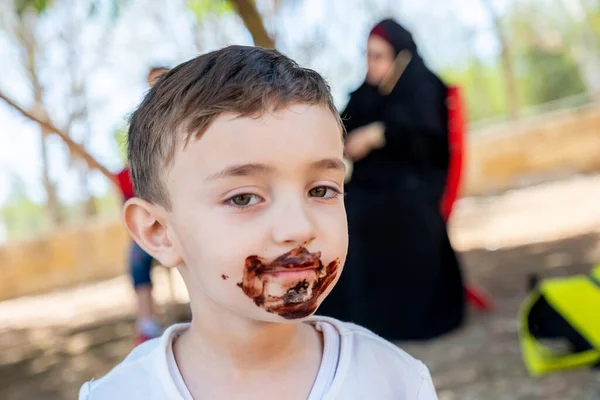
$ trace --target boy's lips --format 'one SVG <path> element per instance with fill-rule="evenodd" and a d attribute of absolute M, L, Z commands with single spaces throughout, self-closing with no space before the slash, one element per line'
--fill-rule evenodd
<path fill-rule="evenodd" d="M 306 248 L 301 247 L 292 250 L 278 257 L 270 263 L 259 260 L 257 256 L 254 261 L 259 261 L 256 270 L 257 275 L 261 275 L 265 273 L 280 273 L 297 272 L 311 270 L 317 270 L 323 267 L 320 260 L 321 252 L 310 253 Z"/>
<path fill-rule="evenodd" d="M 281 280 L 288 281 L 295 280 L 293 281 L 306 280 L 312 280 L 316 278 L 319 271 L 319 269 L 314 267 L 294 267 L 290 268 L 277 268 L 263 272 L 265 274 Z"/>
<path fill-rule="evenodd" d="M 288 273 L 295 272 L 312 271 L 316 270 L 320 267 L 315 266 L 305 267 L 307 266 L 297 265 L 299 266 L 282 267 L 278 267 L 270 269 L 263 271 L 265 273 L 274 273 L 272 274 L 281 273 Z"/>

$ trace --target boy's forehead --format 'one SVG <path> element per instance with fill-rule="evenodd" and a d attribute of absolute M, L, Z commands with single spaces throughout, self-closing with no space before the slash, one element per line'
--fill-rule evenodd
<path fill-rule="evenodd" d="M 234 162 L 239 164 L 286 160 L 290 162 L 296 161 L 342 157 L 343 145 L 341 131 L 336 118 L 327 107 L 299 104 L 277 110 L 264 112 L 259 116 L 243 116 L 233 113 L 224 113 L 218 116 L 198 140 L 192 140 L 182 152 L 181 156 L 190 162 L 211 169 Z"/>
<path fill-rule="evenodd" d="M 325 107 L 300 104 L 274 111 L 265 112 L 258 116 L 242 116 L 231 113 L 226 113 L 217 117 L 195 144 L 198 151 L 202 151 L 210 159 L 222 157 L 242 157 L 268 156 L 294 148 L 297 152 L 311 150 L 316 154 L 330 152 L 343 152 L 343 145 L 341 131 L 336 119 L 332 112 Z"/>

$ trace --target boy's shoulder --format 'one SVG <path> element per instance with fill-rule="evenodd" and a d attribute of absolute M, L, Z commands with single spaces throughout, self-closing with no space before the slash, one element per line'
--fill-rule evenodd
<path fill-rule="evenodd" d="M 150 340 L 138 346 L 119 364 L 103 377 L 97 380 L 93 379 L 82 386 L 79 393 L 79 400 L 95 399 L 114 399 L 119 398 L 151 400 L 168 398 L 172 388 L 170 384 L 172 380 L 168 379 L 169 371 L 164 360 L 166 347 L 175 329 L 184 329 L 186 324 L 171 326 L 161 337 Z"/>
<path fill-rule="evenodd" d="M 333 325 L 339 333 L 341 338 L 341 352 L 347 351 L 351 351 L 353 357 L 360 356 L 366 356 L 370 354 L 381 357 L 378 361 L 393 363 L 405 368 L 412 370 L 416 367 L 425 366 L 422 362 L 414 358 L 397 346 L 367 329 L 359 325 L 348 322 L 344 322 L 328 317 L 316 317 L 314 320 L 318 322 L 327 322 Z"/>
<path fill-rule="evenodd" d="M 419 399 L 437 399 L 429 370 L 422 362 L 414 358 L 397 346 L 361 326 L 325 317 L 315 317 L 316 322 L 328 322 L 336 328 L 340 335 L 340 353 L 338 369 L 336 375 L 344 378 L 337 380 L 338 388 L 331 387 L 342 398 L 396 398 Z M 360 394 L 365 397 L 346 397 Z"/>

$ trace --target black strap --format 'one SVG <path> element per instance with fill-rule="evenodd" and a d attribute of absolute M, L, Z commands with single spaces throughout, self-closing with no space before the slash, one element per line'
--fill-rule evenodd
<path fill-rule="evenodd" d="M 600 289 L 600 279 L 599 279 L 594 275 L 591 274 L 589 277 L 589 278 L 592 282 L 593 283 Z"/>

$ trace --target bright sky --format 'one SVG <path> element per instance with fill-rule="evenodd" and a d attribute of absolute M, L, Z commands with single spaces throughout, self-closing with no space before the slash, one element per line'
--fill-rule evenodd
<path fill-rule="evenodd" d="M 460 0 L 449 2 L 438 0 L 420 1 L 372 0 L 371 15 L 365 15 L 364 0 L 306 0 L 290 2 L 283 10 L 275 26 L 269 26 L 278 34 L 278 48 L 298 61 L 324 74 L 331 84 L 338 106 L 343 107 L 348 93 L 360 83 L 364 76 L 364 50 L 366 34 L 373 23 L 393 10 L 393 15 L 413 32 L 425 58 L 434 69 L 460 64 L 466 54 L 477 54 L 484 59 L 494 57 L 499 49 L 490 28 L 489 19 L 481 0 Z M 123 15 L 116 28 L 114 43 L 106 49 L 105 64 L 87 83 L 91 102 L 91 141 L 86 148 L 109 168 L 116 171 L 121 165 L 112 136 L 115 127 L 123 123 L 145 92 L 145 77 L 148 66 L 156 64 L 174 65 L 195 56 L 194 42 L 190 34 L 190 16 L 178 12 L 173 2 L 152 3 L 148 0 L 132 0 L 133 6 Z M 23 118 L 0 100 L 0 206 L 7 200 L 13 178 L 17 177 L 25 183 L 29 195 L 38 202 L 45 198 L 42 183 L 39 127 Z M 3 65 L 3 73 L 0 77 L 0 88 L 26 106 L 31 100 L 30 90 L 18 59 L 18 50 L 5 32 L 0 31 L 0 60 L 16 60 Z M 59 195 L 63 201 L 71 203 L 79 199 L 79 181 L 74 170 L 69 168 L 65 149 L 60 139 L 53 137 L 50 141 L 50 174 L 59 184 Z M 234 17 L 217 20 L 207 20 L 202 37 L 202 51 L 211 50 L 228 43 L 251 44 L 249 35 Z M 48 100 L 59 119 L 64 112 L 61 94 L 68 89 L 61 85 L 59 65 L 64 64 L 65 51 L 58 48 L 48 53 L 48 63 L 54 66 L 41 74 L 51 93 Z M 91 191 L 99 195 L 106 192 L 109 184 L 96 172 L 90 182 Z M 80 40 L 90 52 L 100 51 L 93 44 L 97 39 L 97 31 L 92 26 Z M 141 17 L 150 8 L 162 3 L 156 18 L 162 19 L 161 30 L 156 29 L 156 25 Z M 501 12 L 507 0 L 498 0 L 493 3 Z M 90 53 L 89 59 L 93 61 L 95 54 Z M 216 36 L 217 27 L 222 33 Z"/>

